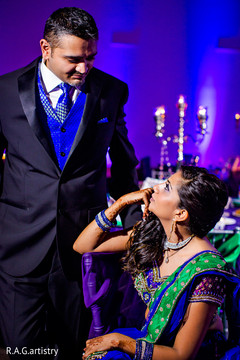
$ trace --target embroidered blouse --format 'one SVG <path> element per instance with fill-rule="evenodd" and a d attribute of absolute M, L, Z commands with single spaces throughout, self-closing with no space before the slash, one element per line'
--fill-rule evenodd
<path fill-rule="evenodd" d="M 221 306 L 224 300 L 226 293 L 226 285 L 223 277 L 214 275 L 203 275 L 205 276 L 200 276 L 194 284 L 191 295 L 188 302 L 211 302 Z M 134 285 L 142 299 L 146 304 L 148 306 L 157 288 L 161 287 L 161 286 L 166 280 L 169 276 L 161 277 L 160 274 L 159 268 L 155 262 L 153 268 L 145 272 L 140 273 L 134 280 Z"/>

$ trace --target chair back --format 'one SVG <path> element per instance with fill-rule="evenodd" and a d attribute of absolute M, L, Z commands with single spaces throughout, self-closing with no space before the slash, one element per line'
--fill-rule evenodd
<path fill-rule="evenodd" d="M 123 253 L 94 253 L 85 253 L 82 257 L 82 268 L 83 290 L 84 300 L 86 307 L 91 309 L 92 315 L 92 321 L 89 336 L 91 338 L 105 334 L 117 328 L 126 327 L 135 327 L 140 329 L 144 322 L 144 318 L 146 307 L 133 285 L 133 281 L 130 275 L 122 270 L 120 261 Z"/>

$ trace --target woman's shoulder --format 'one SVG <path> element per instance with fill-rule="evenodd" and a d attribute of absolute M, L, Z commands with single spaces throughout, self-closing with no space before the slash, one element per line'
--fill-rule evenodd
<path fill-rule="evenodd" d="M 196 239 L 192 241 L 192 243 L 183 255 L 182 259 L 182 263 L 193 257 L 197 257 L 201 255 L 206 256 L 207 256 L 212 253 L 214 253 L 220 256 L 222 255 L 218 252 L 218 251 L 210 242 L 207 238 L 196 238 Z"/>
<path fill-rule="evenodd" d="M 209 240 L 207 237 L 202 238 L 196 237 L 192 240 L 190 249 L 191 248 L 196 254 L 201 252 L 202 251 L 213 251 L 217 252 L 217 250 Z"/>

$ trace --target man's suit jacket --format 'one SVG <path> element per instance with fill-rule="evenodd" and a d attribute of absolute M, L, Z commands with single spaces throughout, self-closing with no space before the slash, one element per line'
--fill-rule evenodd
<path fill-rule="evenodd" d="M 6 158 L 1 180 L 2 190 L 0 200 L 0 266 L 6 273 L 19 276 L 29 273 L 42 261 L 56 236 L 59 253 L 65 273 L 73 276 L 80 267 L 80 256 L 72 250 L 73 243 L 81 231 L 94 217 L 101 210 L 107 207 L 106 194 L 106 155 L 108 148 L 112 162 L 111 194 L 115 199 L 125 193 L 137 190 L 136 166 L 137 162 L 133 148 L 128 139 L 125 125 L 123 107 L 128 97 L 128 89 L 125 83 L 99 70 L 93 68 L 87 77 L 85 89 L 87 95 L 84 113 L 68 159 L 62 173 L 58 166 L 45 116 L 39 97 L 36 78 L 39 58 L 26 67 L 0 77 L 0 151 L 7 149 Z M 124 227 L 131 227 L 142 216 L 139 207 L 134 206 L 126 210 L 123 215 Z"/>

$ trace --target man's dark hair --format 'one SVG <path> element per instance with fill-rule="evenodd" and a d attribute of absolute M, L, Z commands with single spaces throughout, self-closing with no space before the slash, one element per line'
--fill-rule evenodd
<path fill-rule="evenodd" d="M 87 12 L 79 8 L 73 7 L 65 7 L 57 10 L 50 15 L 46 22 L 44 30 L 44 37 L 49 43 L 52 48 L 56 47 L 58 46 L 62 36 L 67 35 L 73 35 L 80 38 L 87 40 L 91 39 L 96 40 L 98 39 L 98 30 L 95 21 L 91 15 Z"/>

